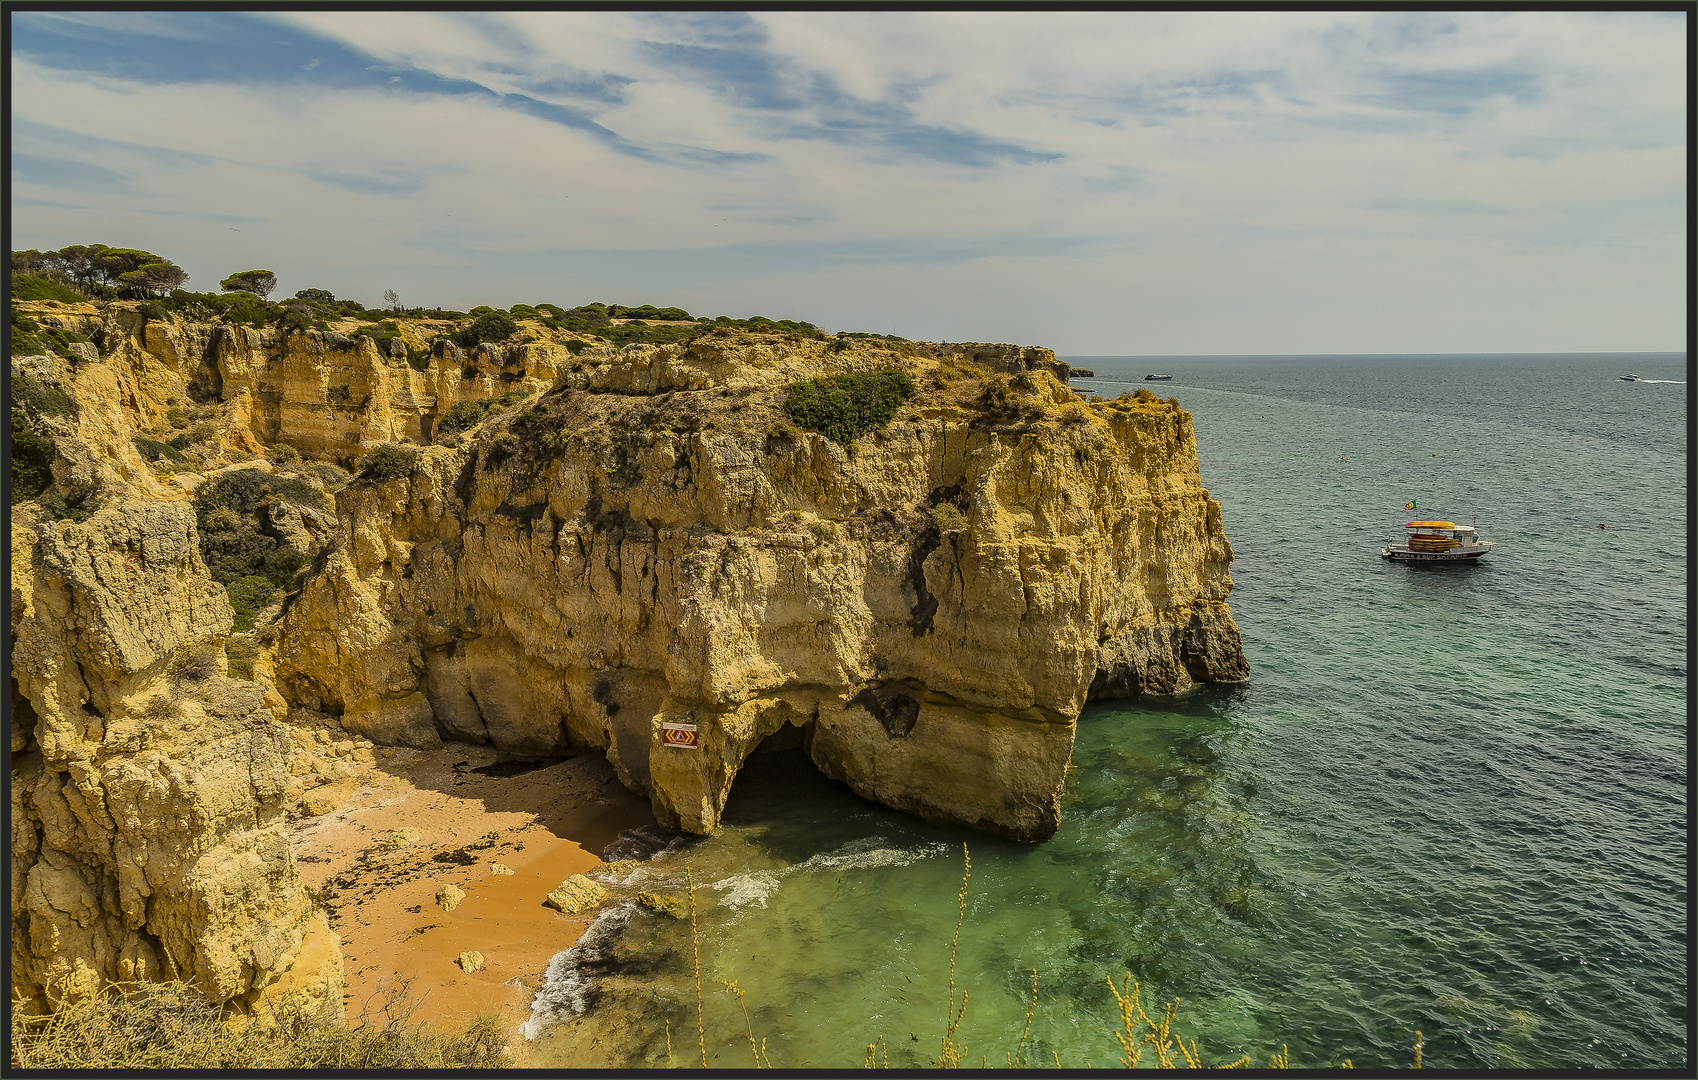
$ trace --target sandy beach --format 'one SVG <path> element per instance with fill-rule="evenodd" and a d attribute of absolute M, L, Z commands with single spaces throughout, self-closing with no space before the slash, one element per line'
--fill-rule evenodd
<path fill-rule="evenodd" d="M 495 1009 L 522 1054 L 518 1032 L 552 957 L 578 940 L 597 912 L 565 915 L 544 904 L 545 895 L 567 877 L 602 865 L 602 852 L 623 830 L 655 824 L 646 801 L 628 793 L 599 754 L 546 762 L 512 760 L 485 746 L 454 745 L 427 752 L 383 748 L 369 769 L 308 794 L 289 831 L 303 883 L 323 897 L 330 927 L 341 937 L 346 983 L 344 1010 L 350 1024 L 394 1001 L 407 1001 L 414 1021 L 452 1029 L 476 1012 Z M 437 905 L 437 891 L 448 883 L 466 894 L 450 912 Z M 460 953 L 480 952 L 484 967 L 468 973 L 455 963 Z"/>

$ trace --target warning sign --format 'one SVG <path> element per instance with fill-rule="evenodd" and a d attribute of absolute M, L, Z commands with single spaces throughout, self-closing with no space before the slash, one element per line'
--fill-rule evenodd
<path fill-rule="evenodd" d="M 662 734 L 664 745 L 692 749 L 699 749 L 697 725 L 682 723 L 663 723 Z"/>

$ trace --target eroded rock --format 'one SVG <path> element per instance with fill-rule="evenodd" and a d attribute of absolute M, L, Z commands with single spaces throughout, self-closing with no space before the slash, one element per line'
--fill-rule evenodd
<path fill-rule="evenodd" d="M 582 874 L 576 874 L 569 877 L 547 895 L 545 903 L 566 914 L 574 914 L 600 904 L 606 899 L 608 892 L 606 888 Z"/>

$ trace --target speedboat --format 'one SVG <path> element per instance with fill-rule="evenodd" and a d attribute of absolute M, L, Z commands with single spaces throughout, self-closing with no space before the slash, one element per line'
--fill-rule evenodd
<path fill-rule="evenodd" d="M 1498 543 L 1478 539 L 1476 529 L 1447 521 L 1411 521 L 1406 523 L 1407 535 L 1405 544 L 1390 544 L 1381 550 L 1382 557 L 1394 560 L 1433 562 L 1475 562 L 1494 549 Z"/>
<path fill-rule="evenodd" d="M 1151 373 L 1144 376 L 1144 381 L 1170 381 L 1174 377 L 1170 374 L 1162 373 Z"/>
<path fill-rule="evenodd" d="M 1635 373 L 1619 376 L 1619 381 L 1644 381 L 1640 375 Z"/>

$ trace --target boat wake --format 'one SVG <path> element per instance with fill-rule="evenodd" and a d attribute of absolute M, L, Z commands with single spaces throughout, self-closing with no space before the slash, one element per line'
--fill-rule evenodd
<path fill-rule="evenodd" d="M 1684 386 L 1688 380 L 1674 380 L 1652 379 L 1640 379 L 1639 382 L 1646 383 L 1679 384 Z"/>

